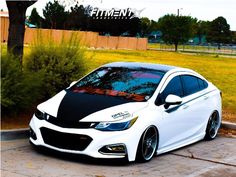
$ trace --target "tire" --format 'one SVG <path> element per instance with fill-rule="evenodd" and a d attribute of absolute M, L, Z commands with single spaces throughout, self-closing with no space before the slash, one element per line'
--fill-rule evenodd
<path fill-rule="evenodd" d="M 143 133 L 140 139 L 138 147 L 136 156 L 136 160 L 139 162 L 146 162 L 150 161 L 156 152 L 156 151 L 158 144 L 158 132 L 155 126 L 149 126 Z"/>
<path fill-rule="evenodd" d="M 209 118 L 206 130 L 205 140 L 211 140 L 215 139 L 215 138 L 217 135 L 220 125 L 220 119 L 219 115 L 217 111 L 214 111 Z"/>

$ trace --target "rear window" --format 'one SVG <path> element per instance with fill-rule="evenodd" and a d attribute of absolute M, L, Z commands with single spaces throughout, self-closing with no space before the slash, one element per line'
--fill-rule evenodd
<path fill-rule="evenodd" d="M 199 78 L 198 77 L 198 81 L 200 90 L 202 90 L 206 88 L 207 88 L 208 84 L 207 82 Z"/>
<path fill-rule="evenodd" d="M 182 75 L 181 78 L 183 84 L 184 92 L 184 96 L 187 96 L 195 93 L 204 89 L 208 86 L 207 82 L 197 77 L 189 75 Z"/>

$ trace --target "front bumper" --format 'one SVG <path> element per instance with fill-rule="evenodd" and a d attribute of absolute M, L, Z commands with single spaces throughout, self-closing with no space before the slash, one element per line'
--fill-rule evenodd
<path fill-rule="evenodd" d="M 30 138 L 31 143 L 37 146 L 43 146 L 57 151 L 69 153 L 80 154 L 87 155 L 96 158 L 123 158 L 127 156 L 129 161 L 135 161 L 136 152 L 139 140 L 139 137 L 135 131 L 132 131 L 132 128 L 123 131 L 105 132 L 97 130 L 93 128 L 84 129 L 68 128 L 64 128 L 54 125 L 50 123 L 45 120 L 40 120 L 34 116 L 33 116 L 30 122 L 30 126 L 31 132 L 34 136 Z M 108 145 L 122 145 L 125 149 L 125 153 L 104 153 L 100 150 Z M 76 149 L 76 140 L 80 140 L 87 141 L 83 148 L 79 147 Z M 60 142 L 63 138 L 67 141 L 63 143 L 69 144 L 66 147 L 62 146 Z M 75 147 L 74 148 L 73 143 L 75 143 Z M 50 136 L 48 139 L 47 135 Z M 51 138 L 52 142 L 49 141 Z M 70 140 L 68 139 L 73 138 Z"/>

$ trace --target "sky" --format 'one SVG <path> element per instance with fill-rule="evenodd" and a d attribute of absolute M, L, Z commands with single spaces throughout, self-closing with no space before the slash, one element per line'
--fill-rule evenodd
<path fill-rule="evenodd" d="M 86 5 L 90 5 L 94 7 L 99 7 L 104 9 L 119 8 L 134 8 L 138 10 L 144 9 L 141 14 L 141 17 L 147 17 L 157 21 L 161 17 L 166 14 L 177 14 L 177 9 L 179 9 L 181 15 L 189 15 L 195 17 L 199 20 L 206 20 L 211 21 L 216 18 L 220 16 L 225 17 L 232 31 L 236 31 L 236 0 L 78 0 L 79 4 Z M 42 10 L 45 6 L 47 2 L 53 0 L 40 0 L 27 9 L 27 15 L 30 15 L 32 8 L 36 8 L 40 15 L 42 16 Z M 6 4 L 5 0 L 0 0 L 0 9 L 7 10 Z M 58 0 L 64 3 L 65 1 L 67 5 L 72 3 L 77 0 Z"/>

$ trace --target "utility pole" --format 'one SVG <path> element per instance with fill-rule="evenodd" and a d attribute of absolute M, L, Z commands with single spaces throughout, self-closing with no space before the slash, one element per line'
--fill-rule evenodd
<path fill-rule="evenodd" d="M 178 9 L 177 10 L 177 16 L 180 16 L 180 10 L 184 9 L 182 8 Z"/>

